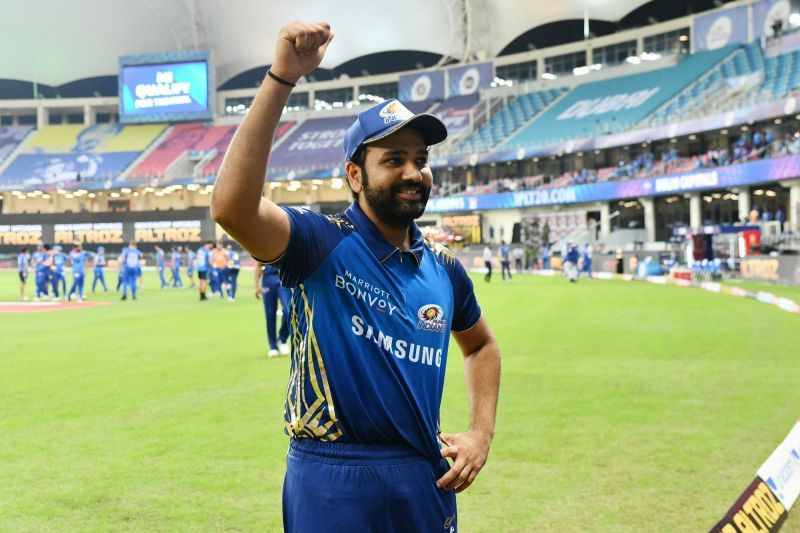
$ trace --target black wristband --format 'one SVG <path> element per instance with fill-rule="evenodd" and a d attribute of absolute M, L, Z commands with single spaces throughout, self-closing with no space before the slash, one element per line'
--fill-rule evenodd
<path fill-rule="evenodd" d="M 271 70 L 268 70 L 267 73 L 268 76 L 280 84 L 294 88 L 297 85 L 294 83 L 292 83 L 278 76 L 271 72 Z"/>

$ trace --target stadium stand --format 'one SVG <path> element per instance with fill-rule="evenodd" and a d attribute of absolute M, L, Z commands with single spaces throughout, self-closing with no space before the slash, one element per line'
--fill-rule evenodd
<path fill-rule="evenodd" d="M 139 125 L 102 124 L 91 126 L 61 125 L 45 126 L 32 135 L 0 177 L 0 182 L 4 189 L 37 187 L 42 188 L 70 187 L 99 188 L 120 175 L 167 127 L 163 124 Z"/>
<path fill-rule="evenodd" d="M 33 130 L 31 126 L 15 126 L 10 127 L 0 127 L 0 163 L 2 163 Z"/>
<path fill-rule="evenodd" d="M 278 146 L 274 148 L 270 158 L 270 164 L 269 175 L 270 179 L 292 177 L 301 178 L 304 173 L 313 173 L 315 177 L 330 177 L 330 173 L 334 168 L 339 170 L 343 162 L 343 152 L 342 145 L 345 131 L 353 122 L 352 116 L 308 119 L 291 132 Z"/>

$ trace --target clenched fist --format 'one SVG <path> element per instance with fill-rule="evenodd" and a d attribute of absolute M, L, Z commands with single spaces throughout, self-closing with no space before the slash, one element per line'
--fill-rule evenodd
<path fill-rule="evenodd" d="M 270 69 L 275 75 L 295 84 L 299 78 L 310 73 L 319 66 L 327 48 L 334 36 L 329 24 L 324 22 L 314 23 L 294 22 L 281 29 L 276 47 L 275 58 Z"/>

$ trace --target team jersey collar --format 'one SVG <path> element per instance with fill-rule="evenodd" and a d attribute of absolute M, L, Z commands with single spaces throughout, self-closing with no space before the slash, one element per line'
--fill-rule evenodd
<path fill-rule="evenodd" d="M 345 212 L 345 216 L 349 219 L 375 256 L 380 262 L 384 262 L 396 253 L 410 253 L 415 259 L 418 267 L 421 263 L 424 249 L 424 239 L 416 223 L 412 222 L 410 230 L 411 232 L 411 245 L 409 249 L 405 250 L 401 250 L 389 243 L 372 222 L 363 212 L 357 202 L 353 202 Z"/>

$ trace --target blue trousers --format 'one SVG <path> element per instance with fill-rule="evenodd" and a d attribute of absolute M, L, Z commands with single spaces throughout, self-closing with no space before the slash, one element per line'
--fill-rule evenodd
<path fill-rule="evenodd" d="M 68 297 L 70 297 L 74 293 L 78 294 L 79 298 L 84 299 L 84 291 L 85 273 L 77 272 L 73 272 L 73 282 L 69 292 Z"/>
<path fill-rule="evenodd" d="M 289 336 L 289 312 L 290 306 L 286 293 L 292 294 L 288 290 L 284 288 L 277 282 L 261 288 L 262 300 L 264 306 L 267 330 L 267 338 L 270 349 L 277 349 L 279 339 L 281 343 L 285 343 Z M 278 334 L 276 327 L 278 303 L 279 299 L 283 307 L 280 331 Z"/>
<path fill-rule="evenodd" d="M 47 270 L 37 270 L 35 273 L 35 279 L 36 289 L 35 296 L 38 298 L 42 296 L 48 296 L 48 284 L 49 278 Z"/>
<path fill-rule="evenodd" d="M 404 446 L 345 444 L 324 442 L 307 439 L 291 439 L 287 458 L 287 468 L 283 489 L 283 513 L 284 531 L 295 533 L 314 533 L 325 531 L 390 533 L 423 532 L 455 533 L 457 529 L 456 493 L 437 488 L 434 482 L 449 469 L 446 459 L 430 461 Z"/>
<path fill-rule="evenodd" d="M 172 269 L 172 288 L 183 288 L 183 283 L 180 274 L 180 267 L 176 267 Z"/>
<path fill-rule="evenodd" d="M 227 274 L 228 290 L 228 297 L 235 299 L 236 296 L 238 277 L 240 269 L 236 268 L 230 268 L 226 270 Z"/>
<path fill-rule="evenodd" d="M 161 284 L 160 288 L 166 288 L 168 285 L 167 281 L 166 281 L 164 273 L 165 273 L 165 266 L 163 265 L 159 265 L 158 268 L 158 272 Z"/>
<path fill-rule="evenodd" d="M 123 285 L 123 297 L 127 296 L 128 289 L 130 289 L 132 294 L 132 298 L 136 299 L 137 283 L 139 269 L 135 267 L 130 267 L 126 266 L 124 270 Z"/>
<path fill-rule="evenodd" d="M 98 282 L 100 282 L 103 288 L 104 292 L 108 292 L 104 276 L 104 271 L 101 269 L 94 269 L 94 276 L 92 286 L 92 292 L 94 293 Z"/>

